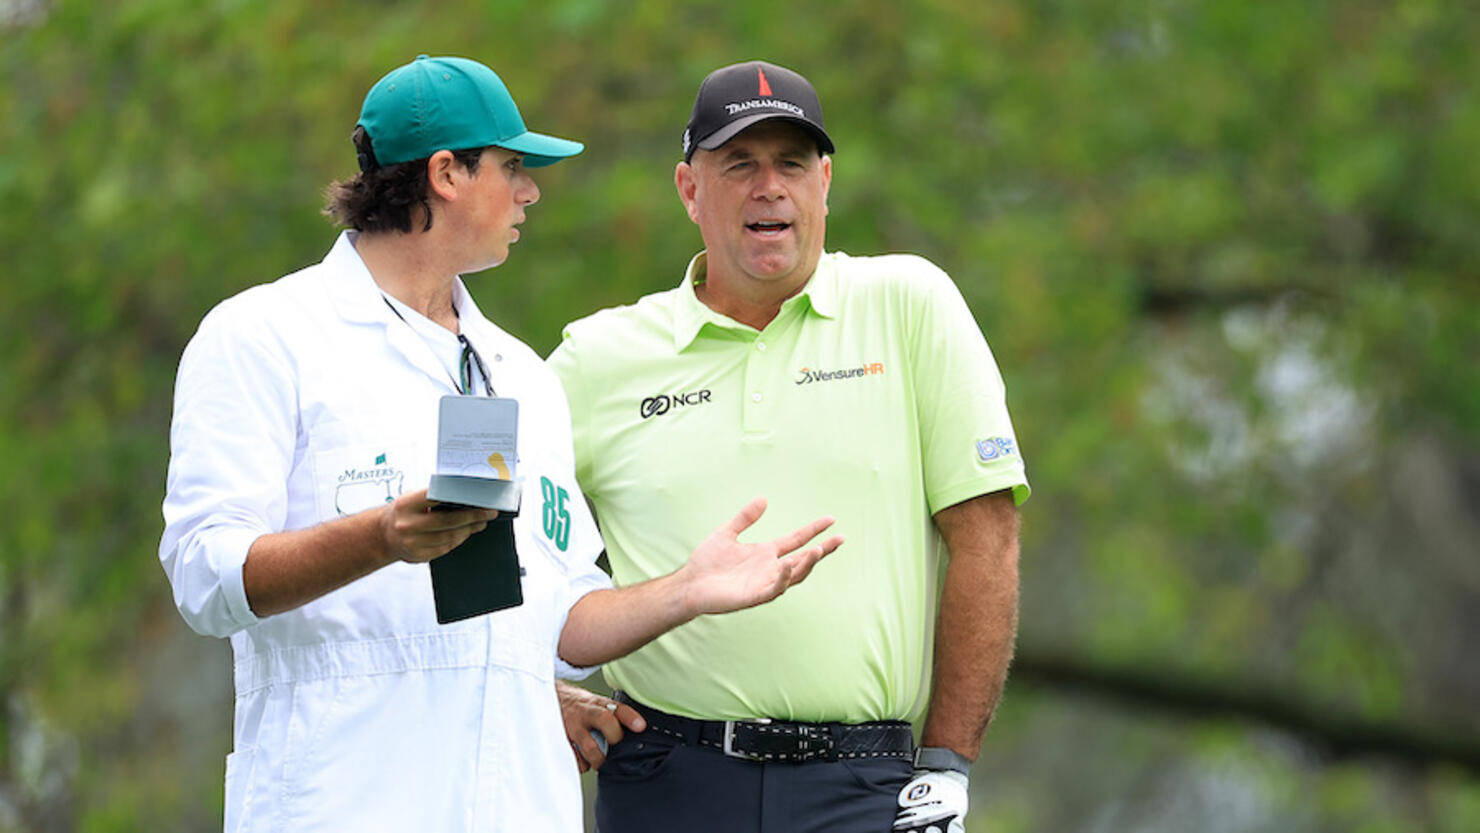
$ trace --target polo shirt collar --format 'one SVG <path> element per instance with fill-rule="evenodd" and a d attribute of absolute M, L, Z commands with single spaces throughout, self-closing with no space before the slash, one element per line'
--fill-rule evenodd
<path fill-rule="evenodd" d="M 706 323 L 725 329 L 745 330 L 749 328 L 711 309 L 696 297 L 695 285 L 702 282 L 707 266 L 707 251 L 700 251 L 690 260 L 682 282 L 675 293 L 673 334 L 675 349 L 681 353 L 695 340 Z M 804 299 L 810 312 L 825 318 L 835 318 L 837 310 L 837 271 L 834 255 L 824 252 L 812 276 L 796 297 L 785 302 L 783 309 Z"/>
<path fill-rule="evenodd" d="M 833 320 L 837 314 L 837 296 L 838 296 L 836 255 L 823 251 L 813 275 L 800 294 L 806 296 L 811 310 L 822 317 Z"/>

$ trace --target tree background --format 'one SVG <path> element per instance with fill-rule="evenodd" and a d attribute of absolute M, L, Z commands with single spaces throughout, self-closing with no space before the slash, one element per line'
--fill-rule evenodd
<path fill-rule="evenodd" d="M 335 233 L 319 212 L 323 185 L 355 171 L 348 136 L 368 85 L 419 52 L 476 56 L 500 71 L 535 127 L 587 141 L 585 155 L 545 172 L 517 257 L 472 281 L 483 308 L 508 330 L 548 353 L 565 321 L 675 284 L 699 241 L 671 189 L 680 136 L 699 79 L 721 64 L 759 56 L 803 71 L 819 89 L 837 148 L 828 248 L 925 254 L 955 277 L 998 355 L 1036 495 L 1025 507 L 1020 657 L 974 773 L 971 831 L 1471 831 L 1480 829 L 1480 371 L 1480 65 L 1480 11 L 1471 1 L 969 0 L 723 3 L 461 0 L 440 3 L 0 0 L 0 558 L 0 831 L 217 830 L 231 707 L 229 646 L 183 627 L 156 559 L 174 367 L 202 315 L 221 298 L 320 259 Z"/>

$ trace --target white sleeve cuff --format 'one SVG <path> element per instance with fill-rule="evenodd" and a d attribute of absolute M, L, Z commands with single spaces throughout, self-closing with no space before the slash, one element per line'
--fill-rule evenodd
<path fill-rule="evenodd" d="M 174 540 L 172 529 L 167 526 L 166 539 L 161 548 L 160 559 L 172 586 L 175 605 L 187 624 L 199 634 L 225 638 L 260 621 L 247 604 L 242 570 L 250 546 L 264 532 L 250 527 L 222 526 L 194 530 L 184 540 Z"/>
<path fill-rule="evenodd" d="M 262 620 L 250 608 L 245 589 L 243 569 L 250 547 L 262 533 L 256 530 L 235 528 L 221 530 L 217 535 L 216 545 L 221 553 L 219 580 L 232 632 L 254 625 Z"/>

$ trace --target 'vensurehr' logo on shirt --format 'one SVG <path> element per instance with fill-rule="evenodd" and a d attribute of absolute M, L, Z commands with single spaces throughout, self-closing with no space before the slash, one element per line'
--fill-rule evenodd
<path fill-rule="evenodd" d="M 879 375 L 884 374 L 884 365 L 878 362 L 862 364 L 857 367 L 831 371 L 817 370 L 804 367 L 798 371 L 799 375 L 795 381 L 796 385 L 810 384 L 816 382 L 829 381 Z"/>

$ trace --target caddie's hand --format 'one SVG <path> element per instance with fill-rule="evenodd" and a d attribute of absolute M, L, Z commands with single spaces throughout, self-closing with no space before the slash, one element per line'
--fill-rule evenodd
<path fill-rule="evenodd" d="M 954 770 L 915 770 L 915 777 L 901 789 L 898 799 L 899 810 L 892 828 L 893 833 L 965 833 L 964 821 L 968 807 L 968 777 Z"/>
<path fill-rule="evenodd" d="M 627 704 L 623 704 L 563 681 L 556 681 L 556 690 L 566 734 L 575 755 L 576 764 L 580 772 L 599 768 L 605 760 L 607 748 L 624 737 L 624 727 L 635 732 L 646 730 L 646 722 L 637 711 Z"/>
<path fill-rule="evenodd" d="M 381 510 L 381 529 L 387 551 L 393 559 L 410 562 L 426 562 L 445 554 L 461 544 L 472 534 L 482 530 L 499 513 L 495 510 L 478 508 L 447 509 L 437 502 L 427 500 L 426 489 L 402 495 Z"/>
<path fill-rule="evenodd" d="M 831 517 L 820 518 L 789 534 L 768 542 L 749 544 L 738 542 L 738 536 L 761 517 L 766 507 L 765 498 L 756 498 L 729 522 L 713 532 L 703 541 L 680 570 L 687 584 L 687 599 L 696 614 L 728 612 L 754 606 L 774 599 L 790 587 L 806 578 L 818 560 L 837 549 L 845 540 L 840 536 L 833 536 L 820 544 L 805 546 L 834 523 Z"/>

